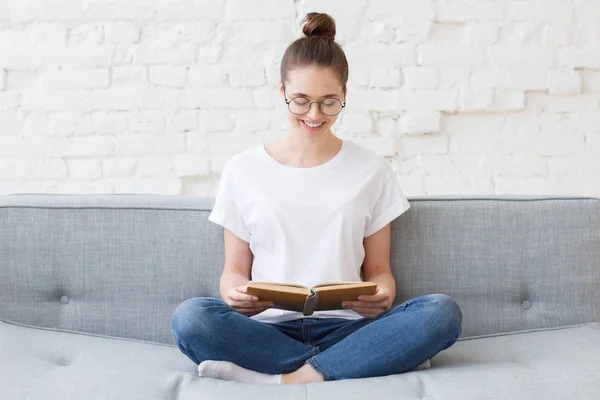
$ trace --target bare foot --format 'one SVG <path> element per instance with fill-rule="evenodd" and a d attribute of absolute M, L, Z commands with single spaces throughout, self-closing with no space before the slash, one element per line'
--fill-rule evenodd
<path fill-rule="evenodd" d="M 316 382 L 320 382 L 324 381 L 323 377 L 319 373 L 314 370 L 310 364 L 305 364 L 300 368 L 292 373 L 286 374 L 281 375 L 281 384 L 298 384 Z"/>

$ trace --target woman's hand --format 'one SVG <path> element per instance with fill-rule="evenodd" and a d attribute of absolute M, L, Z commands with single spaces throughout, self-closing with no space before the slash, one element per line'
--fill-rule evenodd
<path fill-rule="evenodd" d="M 359 296 L 359 301 L 346 301 L 341 304 L 346 309 L 351 309 L 363 316 L 370 318 L 374 318 L 387 310 L 391 307 L 393 301 L 388 291 L 378 286 L 377 292 L 373 295 L 365 295 Z"/>
<path fill-rule="evenodd" d="M 274 304 L 268 301 L 259 301 L 257 297 L 247 294 L 247 285 L 231 288 L 226 296 L 225 302 L 232 308 L 240 313 L 249 317 L 260 313 L 273 306 Z"/>

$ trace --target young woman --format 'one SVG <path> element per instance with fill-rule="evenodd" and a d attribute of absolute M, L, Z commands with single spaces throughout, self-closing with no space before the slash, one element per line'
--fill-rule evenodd
<path fill-rule="evenodd" d="M 224 168 L 214 206 L 208 220 L 224 227 L 225 266 L 219 283 L 222 300 L 204 297 L 191 298 L 179 304 L 172 317 L 173 334 L 179 349 L 198 365 L 199 376 L 258 383 L 302 383 L 388 375 L 430 367 L 430 358 L 454 344 L 462 329 L 462 313 L 456 302 L 445 294 L 431 294 L 413 298 L 392 308 L 396 290 L 390 266 L 390 223 L 410 207 L 388 163 L 381 157 L 354 142 L 337 138 L 331 129 L 345 105 L 348 65 L 343 50 L 335 41 L 335 21 L 327 14 L 310 13 L 302 20 L 304 36 L 288 46 L 281 63 L 280 92 L 289 124 L 287 131 L 270 143 L 253 147 L 235 155 Z M 378 285 L 377 293 L 345 304 L 343 310 L 316 312 L 308 318 L 297 312 L 275 309 L 267 303 L 245 293 L 249 280 L 296 283 L 308 286 L 329 281 L 372 281 Z"/>

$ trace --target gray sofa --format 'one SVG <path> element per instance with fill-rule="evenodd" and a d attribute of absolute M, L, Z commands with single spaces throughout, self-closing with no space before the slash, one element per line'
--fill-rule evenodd
<path fill-rule="evenodd" d="M 463 309 L 463 333 L 455 344 L 432 359 L 431 369 L 382 377 L 297 385 L 253 385 L 197 377 L 196 366 L 174 346 L 169 317 L 180 302 L 195 296 L 219 297 L 218 282 L 224 259 L 222 228 L 206 220 L 214 199 L 164 195 L 69 195 L 19 194 L 0 197 L 0 399 L 263 399 L 537 399 L 600 399 L 600 199 L 579 197 L 517 196 L 444 196 L 408 198 L 413 208 L 392 223 L 392 267 L 397 283 L 396 305 L 409 298 L 428 293 L 446 293 L 455 299 Z"/>

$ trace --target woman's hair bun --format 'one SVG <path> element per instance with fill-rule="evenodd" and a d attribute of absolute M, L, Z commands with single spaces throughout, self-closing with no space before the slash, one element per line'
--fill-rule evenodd
<path fill-rule="evenodd" d="M 303 23 L 302 32 L 308 37 L 313 37 L 318 36 L 327 38 L 333 41 L 336 33 L 336 27 L 334 19 L 326 13 L 321 13 L 311 12 L 306 15 L 301 22 Z"/>

